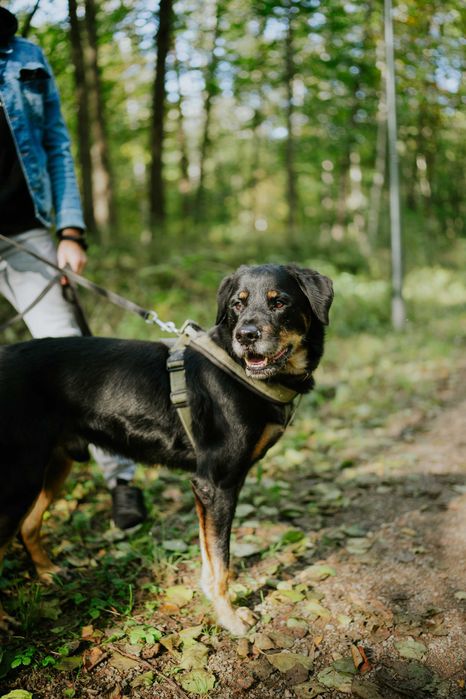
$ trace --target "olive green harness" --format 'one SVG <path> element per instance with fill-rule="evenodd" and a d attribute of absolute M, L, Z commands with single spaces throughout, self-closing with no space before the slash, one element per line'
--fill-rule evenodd
<path fill-rule="evenodd" d="M 166 365 L 170 376 L 170 399 L 176 410 L 187 435 L 194 449 L 195 445 L 192 429 L 192 413 L 189 405 L 185 371 L 184 356 L 185 351 L 188 346 L 201 354 L 250 390 L 273 403 L 283 408 L 283 429 L 288 425 L 295 411 L 293 403 L 298 393 L 280 384 L 269 384 L 259 380 L 247 377 L 243 370 L 228 354 L 212 340 L 208 333 L 191 321 L 186 321 L 181 330 L 179 336 L 175 342 L 169 344 L 169 354 Z"/>

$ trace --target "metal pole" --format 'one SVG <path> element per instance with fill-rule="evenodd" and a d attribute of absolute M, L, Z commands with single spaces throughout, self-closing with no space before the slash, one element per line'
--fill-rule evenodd
<path fill-rule="evenodd" d="M 394 329 L 401 330 L 405 324 L 405 309 L 402 294 L 402 260 L 399 183 L 398 157 L 397 150 L 397 130 L 395 76 L 394 48 L 393 35 L 392 4 L 391 0 L 384 0 L 385 51 L 386 55 L 386 92 L 389 160 L 389 188 L 391 243 L 392 275 L 392 322 Z"/>

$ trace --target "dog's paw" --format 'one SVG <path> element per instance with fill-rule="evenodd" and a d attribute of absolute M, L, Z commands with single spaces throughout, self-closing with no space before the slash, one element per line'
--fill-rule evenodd
<path fill-rule="evenodd" d="M 247 635 L 251 627 L 256 623 L 256 619 L 250 610 L 244 607 L 235 610 L 229 605 L 222 605 L 222 609 L 217 608 L 218 621 L 221 626 L 235 636 L 243 636 Z"/>
<path fill-rule="evenodd" d="M 240 607 L 236 609 L 236 613 L 241 620 L 249 627 L 251 627 L 255 625 L 257 621 L 257 616 L 247 607 Z"/>
<path fill-rule="evenodd" d="M 63 569 L 56 565 L 53 565 L 46 568 L 37 568 L 37 574 L 40 582 L 47 586 L 51 586 L 57 583 L 57 579 L 61 579 L 65 577 Z"/>

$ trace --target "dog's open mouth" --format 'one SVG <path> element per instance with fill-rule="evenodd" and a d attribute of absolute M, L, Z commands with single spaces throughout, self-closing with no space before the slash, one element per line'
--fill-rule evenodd
<path fill-rule="evenodd" d="M 268 375 L 276 372 L 275 371 L 283 366 L 290 355 L 293 347 L 289 345 L 281 349 L 273 355 L 264 355 L 249 351 L 244 354 L 243 358 L 247 368 L 248 373 L 252 375 Z"/>

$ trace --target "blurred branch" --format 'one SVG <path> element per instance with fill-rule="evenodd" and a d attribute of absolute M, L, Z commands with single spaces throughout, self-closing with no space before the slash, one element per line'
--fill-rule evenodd
<path fill-rule="evenodd" d="M 33 8 L 28 15 L 24 23 L 21 32 L 21 36 L 26 39 L 29 34 L 33 17 L 38 9 L 40 4 L 40 0 L 36 0 L 36 2 Z"/>

